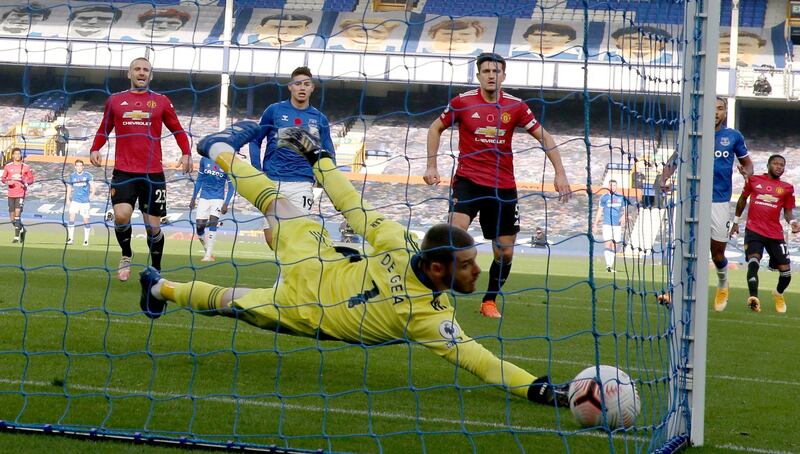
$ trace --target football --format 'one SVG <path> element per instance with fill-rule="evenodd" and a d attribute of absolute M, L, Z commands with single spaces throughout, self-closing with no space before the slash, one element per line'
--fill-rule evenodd
<path fill-rule="evenodd" d="M 614 367 L 606 365 L 600 365 L 598 374 L 598 368 L 594 366 L 586 368 L 577 375 L 570 384 L 568 394 L 571 412 L 580 424 L 585 427 L 606 427 L 614 429 L 623 427 L 627 428 L 633 425 L 639 413 L 641 405 L 637 389 L 630 377 L 624 372 Z M 603 416 L 605 407 L 605 421 Z"/>

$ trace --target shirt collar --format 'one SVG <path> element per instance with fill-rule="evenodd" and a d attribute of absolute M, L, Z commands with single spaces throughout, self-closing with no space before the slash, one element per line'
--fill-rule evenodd
<path fill-rule="evenodd" d="M 421 267 L 421 258 L 419 254 L 415 254 L 411 259 L 410 264 L 413 271 L 418 280 L 426 287 L 433 291 L 433 296 L 435 297 L 442 293 L 436 290 L 434 284 Z"/>

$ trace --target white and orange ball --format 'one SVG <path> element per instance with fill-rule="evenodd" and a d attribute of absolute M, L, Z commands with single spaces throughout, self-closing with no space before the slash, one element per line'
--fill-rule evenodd
<path fill-rule="evenodd" d="M 607 427 L 611 429 L 632 427 L 640 411 L 641 404 L 636 386 L 626 373 L 612 366 L 600 365 L 598 375 L 598 368 L 594 366 L 585 369 L 578 374 L 570 384 L 568 394 L 571 411 L 580 424 L 585 427 Z M 605 409 L 605 422 L 603 415 Z"/>

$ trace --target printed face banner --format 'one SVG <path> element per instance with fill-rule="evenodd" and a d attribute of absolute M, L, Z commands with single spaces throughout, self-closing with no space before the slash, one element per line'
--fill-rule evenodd
<path fill-rule="evenodd" d="M 612 24 L 607 24 L 607 30 L 600 45 L 598 59 L 602 61 L 623 62 L 632 65 L 646 65 L 650 64 L 659 65 L 677 63 L 679 50 L 674 39 L 676 34 L 680 34 L 682 28 L 674 25 L 665 25 L 661 26 L 653 25 L 632 26 L 628 24 Z"/>
<path fill-rule="evenodd" d="M 176 6 L 154 7 L 150 4 L 73 3 L 71 8 L 63 2 L 55 4 L 33 2 L 29 5 L 0 9 L 0 34 L 34 37 L 61 38 L 93 40 L 108 40 L 174 43 L 203 43 L 208 37 L 211 30 L 220 16 L 222 9 L 217 7 Z"/>
<path fill-rule="evenodd" d="M 360 13 L 340 13 L 334 26 L 328 44 L 328 49 L 333 50 L 373 51 L 386 52 L 403 52 L 403 43 L 407 29 L 407 20 L 404 13 L 391 14 L 391 13 L 374 14 L 366 16 Z"/>
<path fill-rule="evenodd" d="M 583 25 L 564 23 L 523 20 L 517 20 L 514 29 L 512 36 L 509 56 L 536 59 L 574 60 L 583 59 L 582 45 L 584 40 L 583 35 Z"/>
<path fill-rule="evenodd" d="M 775 66 L 776 64 L 773 45 L 768 28 L 763 29 L 751 28 L 739 28 L 737 50 L 737 66 L 742 67 L 759 67 L 763 65 Z M 730 53 L 731 33 L 729 27 L 721 27 L 719 44 L 718 63 L 719 67 L 730 67 Z"/>
<path fill-rule="evenodd" d="M 244 45 L 250 44 L 259 46 L 270 47 L 295 48 L 310 48 L 313 44 L 320 23 L 321 13 L 310 11 L 284 11 L 273 9 L 254 8 L 249 21 L 244 28 L 239 39 L 239 44 Z"/>
<path fill-rule="evenodd" d="M 452 20 L 446 17 L 436 16 L 429 16 L 423 29 L 419 45 L 421 53 L 428 53 L 450 55 L 477 55 L 483 52 L 492 52 L 495 47 L 494 41 L 496 33 L 497 23 L 497 18 L 475 17 L 464 17 Z"/>

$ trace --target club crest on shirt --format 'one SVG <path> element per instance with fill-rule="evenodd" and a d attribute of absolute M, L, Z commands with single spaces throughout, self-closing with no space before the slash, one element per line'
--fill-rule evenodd
<path fill-rule="evenodd" d="M 154 100 L 148 100 L 146 104 L 147 106 L 148 107 L 152 109 L 153 108 L 157 107 L 157 102 Z"/>
<path fill-rule="evenodd" d="M 784 189 L 782 187 L 778 187 L 775 189 L 775 193 L 778 195 L 782 195 L 784 193 Z"/>
<path fill-rule="evenodd" d="M 460 328 L 454 321 L 450 320 L 443 320 L 440 324 L 439 329 L 439 333 L 447 342 L 448 349 L 453 346 L 460 341 L 461 337 L 461 332 Z"/>
<path fill-rule="evenodd" d="M 511 115 L 507 112 L 503 112 L 502 116 L 501 114 L 501 119 L 502 123 L 507 123 L 511 121 Z"/>
<path fill-rule="evenodd" d="M 720 140 L 720 144 L 723 146 L 728 146 L 730 145 L 730 141 L 728 137 L 722 137 Z"/>

